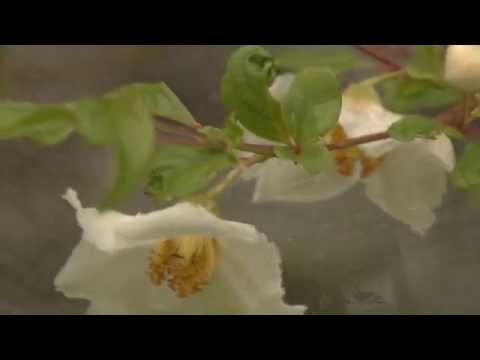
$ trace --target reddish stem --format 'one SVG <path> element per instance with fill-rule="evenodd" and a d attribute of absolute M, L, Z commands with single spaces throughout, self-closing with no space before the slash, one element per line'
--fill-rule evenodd
<path fill-rule="evenodd" d="M 327 148 L 331 151 L 339 150 L 348 148 L 364 144 L 388 139 L 391 136 L 386 132 L 382 132 L 380 133 L 376 133 L 360 137 L 355 138 L 347 139 L 341 142 L 334 144 L 327 145 Z"/>
<path fill-rule="evenodd" d="M 246 152 L 249 152 L 261 155 L 269 156 L 273 156 L 274 152 L 274 147 L 269 145 L 266 145 L 250 144 L 245 143 L 238 146 L 238 150 Z"/>
<path fill-rule="evenodd" d="M 169 132 L 157 130 L 157 138 L 158 142 L 164 145 L 181 145 L 185 146 L 198 147 L 200 148 L 205 147 L 205 143 L 198 140 L 198 139 Z"/>
<path fill-rule="evenodd" d="M 171 133 L 167 131 L 158 131 L 157 139 L 163 144 L 168 144 L 189 146 L 202 148 L 209 145 L 204 140 L 204 135 L 197 132 L 193 129 L 184 125 L 176 126 L 176 133 Z M 463 109 L 459 107 L 438 115 L 435 119 L 444 124 L 456 128 L 470 138 L 480 136 L 480 131 L 472 127 L 465 129 L 461 126 L 463 123 Z M 347 139 L 338 143 L 326 145 L 328 150 L 333 151 L 344 149 L 364 144 L 385 140 L 390 137 L 388 132 L 381 132 L 360 137 Z M 274 157 L 274 146 L 244 143 L 236 148 L 241 151 L 252 153 L 269 157 Z M 186 132 L 181 136 L 177 131 L 182 127 Z M 195 133 L 192 134 L 192 129 Z"/>
<path fill-rule="evenodd" d="M 164 131 L 185 135 L 195 136 L 194 137 L 199 135 L 198 131 L 203 126 L 195 122 L 195 123 L 190 126 L 180 123 L 176 121 L 161 117 L 155 116 L 154 119 L 157 123 L 157 127 Z"/>
<path fill-rule="evenodd" d="M 363 53 L 367 55 L 384 65 L 389 71 L 393 72 L 397 71 L 402 70 L 402 66 L 398 64 L 391 59 L 382 52 L 369 46 L 359 45 L 353 45 L 356 49 Z"/>

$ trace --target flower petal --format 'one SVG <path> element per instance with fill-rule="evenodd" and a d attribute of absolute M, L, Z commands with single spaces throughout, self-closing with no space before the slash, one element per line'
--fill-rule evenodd
<path fill-rule="evenodd" d="M 82 240 L 73 252 L 66 264 L 55 279 L 55 287 L 68 297 L 86 299 L 91 302 L 88 314 L 302 314 L 306 311 L 304 306 L 290 306 L 285 303 L 280 264 L 280 257 L 276 246 L 252 226 L 245 224 L 236 224 L 237 228 L 218 237 L 217 266 L 211 281 L 202 292 L 187 299 L 180 299 L 166 286 L 154 286 L 145 272 L 148 266 L 149 246 L 129 248 L 112 252 L 103 251 L 88 241 Z"/>
<path fill-rule="evenodd" d="M 419 144 L 423 144 L 426 150 L 436 156 L 444 167 L 447 172 L 451 172 L 454 170 L 456 163 L 456 156 L 454 148 L 452 143 L 450 139 L 446 135 L 442 134 L 435 140 L 415 140 Z"/>
<path fill-rule="evenodd" d="M 371 101 L 344 96 L 342 110 L 339 122 L 342 127 L 349 138 L 359 137 L 387 131 L 392 124 L 400 120 L 403 116 L 391 112 L 385 109 L 381 104 Z M 374 157 L 380 157 L 397 147 L 400 143 L 394 140 L 383 140 L 366 144 L 360 145 L 360 148 L 368 155 Z"/>
<path fill-rule="evenodd" d="M 141 215 L 136 216 L 133 220 L 119 224 L 116 230 L 117 237 L 121 238 L 123 243 L 133 246 L 138 246 L 144 244 L 151 244 L 157 241 L 175 238 L 185 235 L 198 235 L 219 238 L 226 236 L 232 237 L 235 240 L 241 240 L 247 238 L 251 238 L 256 229 L 250 225 L 222 220 L 203 208 L 189 203 L 181 203 L 167 209 L 153 212 L 149 214 Z"/>
<path fill-rule="evenodd" d="M 147 214 L 140 214 L 136 216 L 129 216 L 114 212 L 101 213 L 94 209 L 84 209 L 73 190 L 69 190 L 66 196 L 68 200 L 77 211 L 78 221 L 83 230 L 83 239 L 93 244 L 103 251 L 112 253 L 135 247 L 147 246 L 158 241 L 190 234 L 218 237 L 228 234 L 236 239 L 240 239 L 251 236 L 255 229 L 251 226 L 234 222 L 223 221 L 202 207 L 187 203 L 180 203 L 172 207 Z"/>
<path fill-rule="evenodd" d="M 282 103 L 286 98 L 288 94 L 289 90 L 295 79 L 295 75 L 290 73 L 286 73 L 281 75 L 276 78 L 274 82 L 270 88 L 270 93 L 273 98 Z"/>
<path fill-rule="evenodd" d="M 436 218 L 433 211 L 441 205 L 443 197 L 447 189 L 447 175 L 441 161 L 426 148 L 424 144 L 412 143 L 407 144 L 388 154 L 376 172 L 370 177 L 365 180 L 367 196 L 387 213 L 398 220 L 410 226 L 416 232 L 423 235 L 434 223 Z"/>
<path fill-rule="evenodd" d="M 218 277 L 232 289 L 235 298 L 241 304 L 240 308 L 246 308 L 250 314 L 303 314 L 306 310 L 306 306 L 288 306 L 284 301 L 285 292 L 282 283 L 281 258 L 278 249 L 273 243 L 269 242 L 266 236 L 262 234 L 258 234 L 255 240 L 242 242 L 227 240 L 219 241 L 219 252 Z M 238 276 L 239 272 L 243 276 Z"/>
<path fill-rule="evenodd" d="M 114 254 L 103 251 L 90 242 L 82 240 L 75 248 L 67 262 L 57 275 L 54 282 L 55 288 L 69 298 L 74 298 L 92 300 L 96 299 L 102 302 L 115 302 L 119 306 L 134 305 L 140 307 L 145 305 L 144 295 L 149 284 L 145 271 L 147 264 L 148 248 L 137 248 L 119 252 Z"/>
<path fill-rule="evenodd" d="M 242 179 L 246 181 L 254 180 L 260 177 L 262 173 L 264 165 L 264 164 L 259 163 L 254 165 L 250 167 L 242 174 L 241 179 Z"/>
<path fill-rule="evenodd" d="M 151 297 L 159 301 L 151 301 L 152 304 L 164 304 L 157 308 L 155 312 L 169 314 L 211 314 L 215 315 L 228 314 L 299 314 L 303 314 L 307 308 L 303 306 L 292 306 L 285 303 L 284 298 L 285 293 L 282 284 L 281 262 L 279 252 L 276 246 L 267 240 L 266 236 L 257 232 L 250 235 L 253 237 L 243 239 L 243 241 L 236 241 L 229 237 L 217 239 L 218 262 L 215 272 L 209 284 L 198 294 L 183 300 L 176 298 L 174 294 L 170 293 L 166 296 L 155 290 L 151 291 Z"/>
<path fill-rule="evenodd" d="M 313 176 L 309 174 L 306 170 L 290 161 L 278 159 L 271 159 L 262 165 L 261 169 L 257 169 L 257 181 L 254 196 L 254 202 L 284 201 L 289 202 L 313 202 L 331 199 L 345 192 L 355 185 L 360 176 L 360 167 L 355 168 L 355 173 L 351 176 L 346 177 L 338 174 L 334 162 L 320 174 Z"/>
<path fill-rule="evenodd" d="M 131 220 L 133 217 L 121 214 L 117 212 L 109 211 L 102 213 L 95 209 L 91 208 L 83 208 L 76 192 L 69 188 L 63 197 L 77 211 L 77 220 L 83 231 L 83 238 L 88 241 L 89 241 L 105 251 L 115 250 L 119 245 L 118 239 L 115 235 L 115 230 L 117 225 L 122 222 Z"/>

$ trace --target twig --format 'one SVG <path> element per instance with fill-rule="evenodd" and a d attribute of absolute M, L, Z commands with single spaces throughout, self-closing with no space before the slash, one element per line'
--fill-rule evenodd
<path fill-rule="evenodd" d="M 398 64 L 388 57 L 374 49 L 367 46 L 361 45 L 353 45 L 356 49 L 365 54 L 369 56 L 379 62 L 383 64 L 388 70 L 393 72 L 402 70 L 402 66 Z"/>
<path fill-rule="evenodd" d="M 380 133 L 376 133 L 360 137 L 355 138 L 347 139 L 338 143 L 334 144 L 327 145 L 328 150 L 332 151 L 345 149 L 368 143 L 380 141 L 390 138 L 390 135 L 386 132 L 382 132 Z"/>
<path fill-rule="evenodd" d="M 187 126 L 189 125 L 182 124 L 172 120 L 160 117 L 153 117 L 156 122 L 156 127 L 161 131 L 162 131 L 183 136 L 188 136 L 194 138 L 200 142 L 205 142 L 205 136 L 197 131 L 202 127 L 195 126 L 193 127 Z"/>
<path fill-rule="evenodd" d="M 197 133 L 198 137 L 191 137 L 191 127 L 183 137 L 178 134 L 173 134 L 161 131 L 158 134 L 158 139 L 161 143 L 168 144 L 174 144 L 197 147 L 204 147 L 209 145 L 202 138 L 203 134 Z M 388 132 L 381 132 L 359 137 L 347 139 L 338 143 L 327 145 L 328 150 L 333 151 L 345 149 L 364 144 L 385 140 L 390 137 Z M 465 128 L 458 122 L 460 121 L 463 125 L 463 108 L 458 107 L 437 116 L 435 120 L 443 124 L 453 127 L 469 136 L 473 136 L 478 135 L 476 131 Z M 274 151 L 275 147 L 271 145 L 264 145 L 244 143 L 237 147 L 238 150 L 256 154 L 265 157 L 273 157 L 275 153 Z"/>
<path fill-rule="evenodd" d="M 213 199 L 217 197 L 232 185 L 248 168 L 261 161 L 266 158 L 263 156 L 254 156 L 247 159 L 242 160 L 239 165 L 227 174 L 223 180 L 209 191 L 207 193 L 207 198 Z"/>
<path fill-rule="evenodd" d="M 238 150 L 246 152 L 254 153 L 260 155 L 269 156 L 273 156 L 274 152 L 274 147 L 270 145 L 265 145 L 251 144 L 245 143 L 238 146 Z"/>
<path fill-rule="evenodd" d="M 189 146 L 194 147 L 203 148 L 207 145 L 205 143 L 198 140 L 198 139 L 169 132 L 161 130 L 157 130 L 156 134 L 158 143 L 165 145 L 178 145 Z"/>

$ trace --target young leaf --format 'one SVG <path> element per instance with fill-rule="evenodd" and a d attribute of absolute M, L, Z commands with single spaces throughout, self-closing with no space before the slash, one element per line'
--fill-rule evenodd
<path fill-rule="evenodd" d="M 424 80 L 420 80 L 409 78 L 394 78 L 385 81 L 380 84 L 379 88 L 382 95 L 382 102 L 387 109 L 394 112 L 406 114 L 417 114 L 426 111 L 441 111 L 454 105 L 459 103 L 463 97 L 461 92 L 446 85 L 435 82 Z"/>
<path fill-rule="evenodd" d="M 462 159 L 457 162 L 456 167 L 451 176 L 452 181 L 454 186 L 459 190 L 466 191 L 480 186 L 480 143 L 471 143 L 466 146 L 464 154 Z"/>
<path fill-rule="evenodd" d="M 300 153 L 296 154 L 288 147 L 279 147 L 275 148 L 275 153 L 278 158 L 291 160 L 302 165 L 305 169 L 308 172 L 312 175 L 316 175 L 322 172 L 326 167 L 332 160 L 331 156 L 327 148 L 320 144 L 309 144 L 308 146 L 304 147 Z"/>
<path fill-rule="evenodd" d="M 414 140 L 417 138 L 423 138 L 430 139 L 434 138 L 444 132 L 448 136 L 454 139 L 463 139 L 463 135 L 455 129 L 434 121 L 433 119 L 422 116 L 411 115 L 413 116 L 408 116 L 393 124 L 388 131 L 390 136 L 394 139 L 403 142 L 409 142 Z"/>
<path fill-rule="evenodd" d="M 289 138 L 288 130 L 283 122 L 280 104 L 271 95 L 269 90 L 274 78 L 273 59 L 267 51 L 259 47 L 253 46 L 247 46 L 239 49 L 233 54 L 228 63 L 226 73 L 222 81 L 221 88 L 222 99 L 227 108 L 233 113 L 235 117 L 242 125 L 253 133 L 266 139 L 283 142 L 288 142 Z"/>
<path fill-rule="evenodd" d="M 297 75 L 290 89 L 283 107 L 285 118 L 297 143 L 302 145 L 314 142 L 336 126 L 340 115 L 342 100 L 341 90 L 334 73 L 330 70 L 326 68 L 306 68 Z"/>
<path fill-rule="evenodd" d="M 439 46 L 433 45 L 422 45 L 416 47 L 416 51 L 407 67 L 407 72 L 411 78 L 423 80 L 442 80 L 444 69 L 444 62 L 442 50 Z"/>
<path fill-rule="evenodd" d="M 60 106 L 38 106 L 28 103 L 20 103 L 9 102 L 0 104 L 0 139 L 29 138 L 42 145 L 54 145 L 66 139 L 73 129 L 75 119 L 73 114 L 68 110 Z"/>
<path fill-rule="evenodd" d="M 168 201 L 192 195 L 207 187 L 208 185 L 219 172 L 226 169 L 236 162 L 233 158 L 221 152 L 211 149 L 197 149 L 173 145 L 159 147 L 154 163 L 153 170 L 150 175 L 146 188 L 147 193 L 153 197 L 158 202 Z"/>
<path fill-rule="evenodd" d="M 198 131 L 204 134 L 210 146 L 214 148 L 227 150 L 228 151 L 233 151 L 235 147 L 243 143 L 244 132 L 242 128 L 232 120 L 228 120 L 226 124 L 225 128 L 223 129 L 207 126 Z"/>
<path fill-rule="evenodd" d="M 298 72 L 307 67 L 327 67 L 335 73 L 339 74 L 346 71 L 358 68 L 363 68 L 371 65 L 371 62 L 367 62 L 364 58 L 358 56 L 352 49 L 340 48 L 333 49 L 305 50 L 302 49 L 287 50 L 275 56 L 275 66 L 282 72 Z"/>

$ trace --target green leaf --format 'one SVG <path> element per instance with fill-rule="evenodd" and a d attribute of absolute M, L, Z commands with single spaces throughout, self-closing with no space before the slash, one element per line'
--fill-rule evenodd
<path fill-rule="evenodd" d="M 451 176 L 452 181 L 454 186 L 459 190 L 465 191 L 480 186 L 480 143 L 471 143 L 466 146 L 464 154 L 461 160 L 457 161 L 456 167 Z"/>
<path fill-rule="evenodd" d="M 358 56 L 355 52 L 350 49 L 342 48 L 336 48 L 334 49 L 307 50 L 299 49 L 285 51 L 275 56 L 275 66 L 282 72 L 298 72 L 307 67 L 327 67 L 337 74 L 354 69 L 363 68 L 371 65 L 371 62 L 367 62 L 364 58 Z"/>
<path fill-rule="evenodd" d="M 416 51 L 407 67 L 407 72 L 413 79 L 428 80 L 442 80 L 444 69 L 444 62 L 442 50 L 439 46 L 433 45 L 422 45 L 416 47 Z"/>
<path fill-rule="evenodd" d="M 109 93 L 102 97 L 94 99 L 83 100 L 73 103 L 67 104 L 68 108 L 72 109 L 77 116 L 77 130 L 92 144 L 102 145 L 115 143 L 117 138 L 113 130 L 117 121 L 108 116 L 112 107 L 119 103 L 126 101 L 131 106 L 143 107 L 142 111 L 149 116 L 158 116 L 167 118 L 188 125 L 193 125 L 195 121 L 190 113 L 180 101 L 164 83 L 158 84 L 134 84 L 126 86 Z"/>
<path fill-rule="evenodd" d="M 157 84 L 135 84 L 123 87 L 108 95 L 113 98 L 118 97 L 122 98 L 137 97 L 144 105 L 152 115 L 163 117 L 188 125 L 192 125 L 196 123 L 192 115 L 184 105 L 165 83 L 161 83 Z"/>
<path fill-rule="evenodd" d="M 71 107 L 77 115 L 80 133 L 91 143 L 99 145 L 113 145 L 117 151 L 117 173 L 113 187 L 102 203 L 101 208 L 109 208 L 118 205 L 139 183 L 142 178 L 146 176 L 154 149 L 154 127 L 150 111 L 146 108 L 141 95 L 126 94 L 122 96 L 113 96 L 109 95 L 101 99 L 80 102 Z"/>
<path fill-rule="evenodd" d="M 42 145 L 54 145 L 66 139 L 73 129 L 75 119 L 73 114 L 68 110 L 60 106 L 38 106 L 28 103 L 21 103 L 8 102 L 0 104 L 0 139 L 29 138 Z"/>
<path fill-rule="evenodd" d="M 450 138 L 454 140 L 461 140 L 465 139 L 464 135 L 453 127 L 448 126 L 444 125 L 442 131 L 443 133 Z"/>
<path fill-rule="evenodd" d="M 388 131 L 390 136 L 394 139 L 403 142 L 409 142 L 414 140 L 417 138 L 421 138 L 432 139 L 443 133 L 455 139 L 463 139 L 463 134 L 452 128 L 439 123 L 432 119 L 422 116 L 411 115 L 404 118 L 392 125 Z"/>
<path fill-rule="evenodd" d="M 165 84 L 133 84 L 119 89 L 98 98 L 56 105 L 40 105 L 10 102 L 0 103 L 0 139 L 8 139 L 26 137 L 45 145 L 52 145 L 66 139 L 74 128 L 90 143 L 96 145 L 110 145 L 116 148 L 118 169 L 113 187 L 102 203 L 101 208 L 108 208 L 118 205 L 140 182 L 148 172 L 151 159 L 154 152 L 155 132 L 152 116 L 162 116 L 189 125 L 195 124 L 193 117 L 179 100 Z"/>
<path fill-rule="evenodd" d="M 275 147 L 275 153 L 278 158 L 283 159 L 291 160 L 302 165 L 305 169 L 308 172 L 312 175 L 316 175 L 320 173 L 328 166 L 331 161 L 333 161 L 329 151 L 324 145 L 320 144 L 311 144 L 303 148 L 301 152 L 297 154 L 289 147 Z"/>
<path fill-rule="evenodd" d="M 336 126 L 340 115 L 342 100 L 341 90 L 334 73 L 327 68 L 306 68 L 297 75 L 290 89 L 283 107 L 285 118 L 297 143 L 302 145 L 314 142 Z"/>
<path fill-rule="evenodd" d="M 201 134 L 205 135 L 206 140 L 208 143 L 210 147 L 217 148 L 223 148 L 226 144 L 227 137 L 224 130 L 214 127 L 208 126 L 206 126 L 199 130 Z"/>
<path fill-rule="evenodd" d="M 147 193 L 153 197 L 159 203 L 176 199 L 192 195 L 206 188 L 219 172 L 227 169 L 235 163 L 234 159 L 226 154 L 212 149 L 197 149 L 173 145 L 169 145 L 160 147 L 156 155 L 153 168 L 155 169 L 150 174 L 146 189 Z"/>
<path fill-rule="evenodd" d="M 408 78 L 395 78 L 384 81 L 379 85 L 379 89 L 382 95 L 382 101 L 385 107 L 391 111 L 406 114 L 417 114 L 426 111 L 442 111 L 462 101 L 463 97 L 461 92 L 446 85 L 424 80 L 420 80 Z"/>
<path fill-rule="evenodd" d="M 247 129 L 259 136 L 273 141 L 288 142 L 289 134 L 282 118 L 281 106 L 270 94 L 269 89 L 275 76 L 273 65 L 273 59 L 267 51 L 259 47 L 253 46 L 247 46 L 239 49 L 233 54 L 228 63 L 226 73 L 222 81 L 221 88 L 222 99 L 228 110 L 232 112 L 237 120 Z"/>
<path fill-rule="evenodd" d="M 168 118 L 189 125 L 194 123 L 193 117 L 184 106 L 165 84 L 135 84 L 123 87 L 100 98 L 68 104 L 69 109 L 75 112 L 77 130 L 90 143 L 98 145 L 113 145 L 117 151 L 117 164 L 118 170 L 113 187 L 102 203 L 103 208 L 116 206 L 133 190 L 148 173 L 151 159 L 155 149 L 154 126 L 152 118 L 154 115 Z"/>

